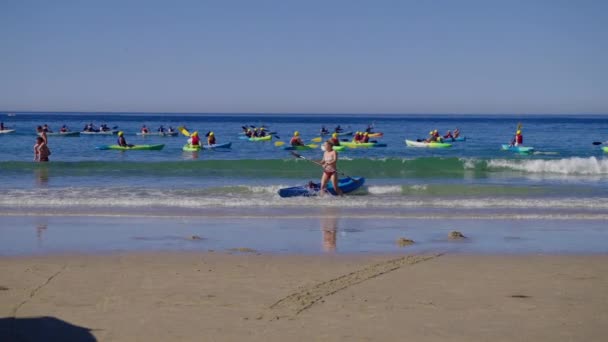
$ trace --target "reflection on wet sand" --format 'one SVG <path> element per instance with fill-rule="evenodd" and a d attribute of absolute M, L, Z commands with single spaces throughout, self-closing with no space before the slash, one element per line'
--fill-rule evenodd
<path fill-rule="evenodd" d="M 326 208 L 328 209 L 323 209 L 322 214 L 320 221 L 321 229 L 323 237 L 323 250 L 326 252 L 335 252 L 337 247 L 338 212 L 337 208 Z"/>
<path fill-rule="evenodd" d="M 38 247 L 41 247 L 42 246 L 43 238 L 43 233 L 47 230 L 48 226 L 47 223 L 42 223 L 44 224 L 38 224 L 36 227 L 36 231 L 37 243 Z"/>
<path fill-rule="evenodd" d="M 48 169 L 45 164 L 44 166 L 35 169 L 35 173 L 36 183 L 39 187 L 46 187 L 48 186 L 49 178 L 49 173 Z"/>

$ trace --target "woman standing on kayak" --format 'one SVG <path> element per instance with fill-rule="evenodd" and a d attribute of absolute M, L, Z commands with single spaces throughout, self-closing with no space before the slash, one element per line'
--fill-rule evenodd
<path fill-rule="evenodd" d="M 320 162 L 323 168 L 323 174 L 321 180 L 320 193 L 321 197 L 327 190 L 327 184 L 330 179 L 337 195 L 342 196 L 342 192 L 338 186 L 337 171 L 337 163 L 338 157 L 337 153 L 333 149 L 333 144 L 327 140 L 325 143 L 325 150 L 323 158 Z"/>

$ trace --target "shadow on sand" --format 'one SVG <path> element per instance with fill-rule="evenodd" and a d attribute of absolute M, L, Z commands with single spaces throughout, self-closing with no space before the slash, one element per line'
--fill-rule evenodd
<path fill-rule="evenodd" d="M 86 328 L 74 325 L 62 320 L 52 317 L 43 317 L 15 318 L 0 318 L 0 341 L 14 342 L 37 341 L 82 341 L 87 342 L 97 341 L 95 337 L 90 333 L 91 329 Z"/>

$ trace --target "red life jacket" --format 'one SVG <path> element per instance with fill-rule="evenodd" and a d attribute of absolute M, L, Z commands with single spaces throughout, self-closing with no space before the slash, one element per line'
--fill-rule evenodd
<path fill-rule="evenodd" d="M 516 142 L 518 145 L 523 144 L 523 135 L 519 134 L 520 135 L 516 135 Z"/>
<path fill-rule="evenodd" d="M 199 136 L 198 138 L 198 134 L 197 136 L 192 136 L 191 139 L 191 145 L 199 145 L 200 141 Z"/>

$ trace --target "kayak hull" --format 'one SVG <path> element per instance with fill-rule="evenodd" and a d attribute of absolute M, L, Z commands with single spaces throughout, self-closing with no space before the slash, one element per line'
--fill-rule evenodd
<path fill-rule="evenodd" d="M 195 146 L 188 144 L 187 144 L 183 146 L 182 150 L 186 152 L 197 152 L 201 150 L 201 147 L 199 146 Z"/>
<path fill-rule="evenodd" d="M 361 148 L 380 147 L 385 147 L 388 145 L 385 143 L 371 143 L 373 142 L 365 143 L 345 142 L 340 142 L 340 146 L 343 146 L 349 148 Z"/>
<path fill-rule="evenodd" d="M 526 154 L 527 153 L 531 153 L 535 150 L 534 149 L 533 147 L 523 146 L 512 146 L 508 144 L 503 144 L 502 146 L 501 144 L 501 149 L 506 151 L 510 151 L 518 153 Z"/>
<path fill-rule="evenodd" d="M 349 136 L 353 135 L 353 132 L 351 131 L 347 132 L 345 132 L 337 133 L 338 136 Z M 332 135 L 335 133 L 333 132 L 327 132 L 329 133 L 320 134 L 324 136 L 327 135 Z"/>
<path fill-rule="evenodd" d="M 51 137 L 55 136 L 64 137 L 76 137 L 80 136 L 80 132 L 54 132 L 52 133 L 46 133 L 47 136 Z"/>
<path fill-rule="evenodd" d="M 112 131 L 95 132 L 81 131 L 80 134 L 83 135 L 114 135 L 118 133 L 118 130 L 110 130 Z"/>
<path fill-rule="evenodd" d="M 161 150 L 163 149 L 165 145 L 163 144 L 158 144 L 156 145 L 135 145 L 131 147 L 125 147 L 117 145 L 106 145 L 97 147 L 97 149 L 104 150 Z"/>
<path fill-rule="evenodd" d="M 7 129 L 3 130 L 0 130 L 0 134 L 7 134 L 15 132 L 15 129 Z"/>
<path fill-rule="evenodd" d="M 279 196 L 284 198 L 291 197 L 310 197 L 319 195 L 320 191 L 320 183 L 312 183 L 310 187 L 308 186 L 299 186 L 287 188 L 280 189 L 278 192 Z M 359 178 L 345 178 L 339 179 L 338 185 L 340 189 L 345 194 L 350 193 L 360 188 L 364 184 L 365 180 L 362 176 Z M 335 189 L 334 189 L 332 184 L 328 182 L 327 191 L 333 195 L 336 195 Z"/>
<path fill-rule="evenodd" d="M 135 134 L 139 136 L 172 136 L 170 137 L 178 136 L 178 132 L 157 132 L 145 133 L 139 132 Z"/>
<path fill-rule="evenodd" d="M 289 146 L 282 148 L 285 150 L 310 150 L 315 148 L 319 145 L 313 144 L 308 144 L 310 145 L 294 146 Z"/>
<path fill-rule="evenodd" d="M 256 137 L 248 138 L 249 141 L 257 142 L 260 141 L 270 141 L 272 138 L 272 136 L 270 135 L 262 137 Z"/>
<path fill-rule="evenodd" d="M 231 148 L 231 142 L 227 142 L 229 143 L 218 144 L 210 145 L 203 145 L 203 148 L 206 149 L 214 149 L 223 148 L 227 149 Z"/>
<path fill-rule="evenodd" d="M 446 143 L 433 143 L 421 142 L 409 140 L 405 140 L 406 145 L 409 147 L 430 148 L 448 148 L 452 147 L 452 144 Z"/>
<path fill-rule="evenodd" d="M 466 141 L 466 137 L 459 137 L 457 138 L 444 138 L 442 139 L 446 142 L 461 142 Z"/>

